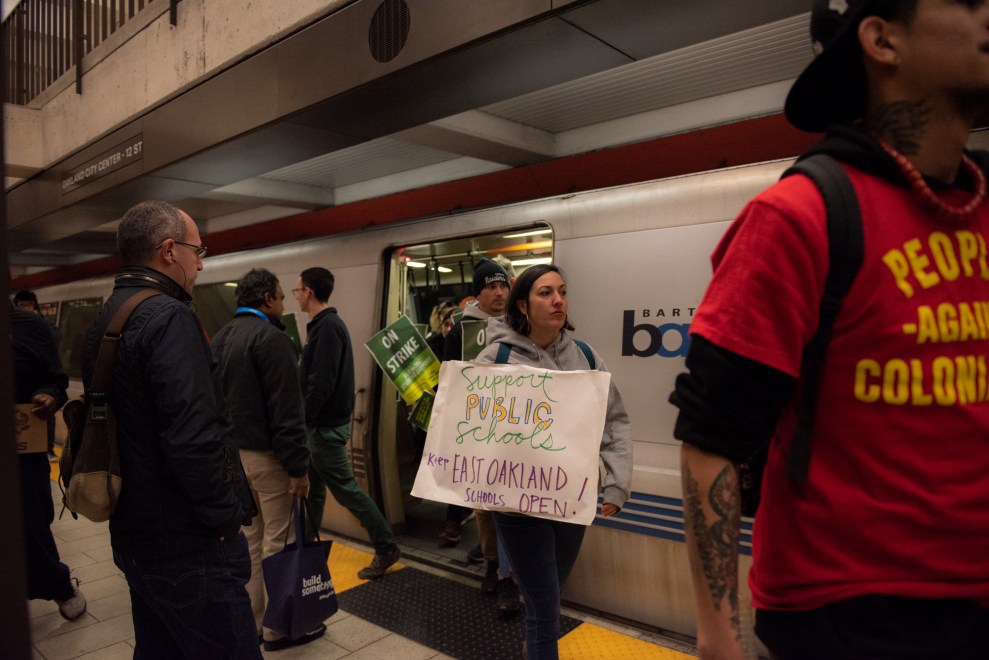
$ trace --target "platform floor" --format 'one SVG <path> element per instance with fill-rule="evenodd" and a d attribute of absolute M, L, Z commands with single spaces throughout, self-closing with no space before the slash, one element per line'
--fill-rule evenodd
<path fill-rule="evenodd" d="M 496 618 L 495 599 L 480 592 L 477 576 L 456 574 L 416 560 L 417 548 L 403 545 L 407 557 L 380 580 L 369 582 L 356 578 L 356 572 L 371 560 L 370 547 L 329 535 L 334 541 L 329 563 L 341 608 L 328 622 L 326 636 L 307 645 L 264 654 L 272 658 L 296 659 L 435 660 L 454 658 L 461 660 L 493 660 L 518 658 L 523 632 L 522 620 L 503 621 Z M 68 512 L 51 526 L 63 561 L 70 567 L 88 601 L 88 613 L 73 623 L 60 618 L 55 602 L 35 600 L 28 603 L 34 658 L 52 660 L 83 658 L 114 660 L 132 657 L 134 644 L 127 583 L 112 561 L 108 525 L 70 517 Z M 564 634 L 560 642 L 561 658 L 575 660 L 639 659 L 678 660 L 697 656 L 694 648 L 654 633 L 620 625 L 565 607 Z M 52 483 L 57 516 L 62 501 L 56 485 Z"/>

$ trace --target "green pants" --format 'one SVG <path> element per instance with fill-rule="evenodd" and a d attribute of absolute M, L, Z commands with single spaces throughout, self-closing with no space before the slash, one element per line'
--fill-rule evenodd
<path fill-rule="evenodd" d="M 339 504 L 349 510 L 360 522 L 367 531 L 377 554 L 390 554 L 397 548 L 397 542 L 389 525 L 375 503 L 357 482 L 353 474 L 346 447 L 351 432 L 350 424 L 337 427 L 317 427 L 309 429 L 307 442 L 311 455 L 309 501 L 309 509 L 313 522 L 318 526 L 321 522 L 326 500 L 327 487 Z"/>

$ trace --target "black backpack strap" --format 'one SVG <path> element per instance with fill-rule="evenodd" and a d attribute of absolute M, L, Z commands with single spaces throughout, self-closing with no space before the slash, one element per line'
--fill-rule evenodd
<path fill-rule="evenodd" d="M 580 340 L 575 339 L 574 341 L 583 353 L 589 365 L 591 370 L 596 369 L 595 359 L 593 353 L 588 345 L 584 342 Z"/>
<path fill-rule="evenodd" d="M 497 354 L 495 364 L 507 364 L 512 349 L 511 345 L 503 342 L 499 342 L 499 346 Z"/>
<path fill-rule="evenodd" d="M 826 211 L 829 247 L 829 269 L 820 306 L 820 320 L 817 330 L 803 351 L 801 370 L 802 389 L 798 405 L 798 423 L 787 464 L 788 475 L 794 482 L 803 483 L 806 479 L 811 456 L 811 435 L 816 418 L 818 393 L 833 323 L 862 264 L 864 252 L 864 243 L 860 210 L 857 195 L 847 175 L 835 159 L 824 154 L 817 154 L 797 162 L 784 173 L 783 177 L 797 173 L 804 174 L 815 183 L 824 201 Z"/>

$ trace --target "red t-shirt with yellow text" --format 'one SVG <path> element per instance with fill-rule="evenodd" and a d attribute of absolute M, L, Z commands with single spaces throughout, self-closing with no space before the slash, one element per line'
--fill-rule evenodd
<path fill-rule="evenodd" d="M 799 488 L 785 475 L 785 461 L 797 418 L 791 405 L 781 417 L 771 448 L 753 540 L 753 566 L 749 578 L 756 608 L 802 610 L 861 595 L 879 593 L 913 597 L 971 597 L 989 607 L 989 281 L 989 203 L 963 224 L 936 223 L 910 191 L 846 166 L 861 203 L 865 251 L 862 267 L 835 321 L 822 378 L 808 482 Z M 693 321 L 692 331 L 721 347 L 798 377 L 803 347 L 816 330 L 828 263 L 827 231 L 823 201 L 813 184 L 803 176 L 790 176 L 755 198 L 735 221 L 713 255 L 714 277 Z M 961 206 L 972 194 L 952 189 L 941 198 Z"/>

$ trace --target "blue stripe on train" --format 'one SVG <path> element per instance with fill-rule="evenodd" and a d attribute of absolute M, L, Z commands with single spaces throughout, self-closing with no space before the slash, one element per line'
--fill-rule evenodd
<path fill-rule="evenodd" d="M 607 518 L 598 515 L 594 521 L 594 525 L 680 542 L 684 542 L 683 503 L 681 499 L 643 493 L 633 492 L 620 513 L 615 516 Z M 741 523 L 740 554 L 751 555 L 751 542 L 752 520 L 745 517 Z"/>

